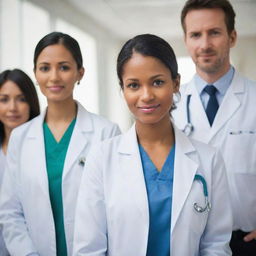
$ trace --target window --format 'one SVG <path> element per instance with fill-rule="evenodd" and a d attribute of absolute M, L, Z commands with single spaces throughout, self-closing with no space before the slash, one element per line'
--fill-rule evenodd
<path fill-rule="evenodd" d="M 190 57 L 180 57 L 177 59 L 178 65 L 178 69 L 181 76 L 181 85 L 190 81 L 195 73 L 196 72 L 194 63 Z"/>

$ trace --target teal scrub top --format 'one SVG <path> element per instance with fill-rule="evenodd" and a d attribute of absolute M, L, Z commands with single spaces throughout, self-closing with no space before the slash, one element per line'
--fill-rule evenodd
<path fill-rule="evenodd" d="M 67 256 L 67 250 L 65 234 L 63 214 L 62 189 L 62 177 L 64 164 L 66 155 L 71 137 L 75 124 L 76 120 L 75 118 L 70 124 L 63 136 L 59 142 L 56 141 L 47 124 L 48 123 L 43 124 L 44 135 L 45 147 L 45 151 L 47 171 L 48 176 L 49 192 L 54 221 L 55 227 L 56 240 L 57 256 Z"/>
<path fill-rule="evenodd" d="M 147 256 L 170 256 L 170 242 L 171 236 L 170 234 L 171 224 L 172 192 L 173 188 L 174 159 L 175 157 L 175 146 L 173 146 L 163 166 L 161 171 L 159 172 L 151 160 L 146 152 L 140 144 L 139 147 L 143 169 L 147 192 L 149 209 L 149 229 L 147 249 Z"/>

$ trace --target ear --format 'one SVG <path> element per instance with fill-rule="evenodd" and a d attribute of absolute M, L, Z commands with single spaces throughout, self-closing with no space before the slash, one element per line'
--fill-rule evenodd
<path fill-rule="evenodd" d="M 176 79 L 172 80 L 174 81 L 174 93 L 177 93 L 179 91 L 180 87 L 180 74 L 178 74 Z"/>
<path fill-rule="evenodd" d="M 230 33 L 229 37 L 230 39 L 230 48 L 234 47 L 236 43 L 237 39 L 237 33 L 235 29 Z"/>
<path fill-rule="evenodd" d="M 81 67 L 78 71 L 78 81 L 82 80 L 82 79 L 84 75 L 85 71 L 84 67 Z"/>

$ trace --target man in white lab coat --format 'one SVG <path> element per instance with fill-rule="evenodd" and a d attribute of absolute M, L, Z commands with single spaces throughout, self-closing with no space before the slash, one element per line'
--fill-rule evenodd
<path fill-rule="evenodd" d="M 192 137 L 219 148 L 223 156 L 227 170 L 234 221 L 232 237 L 230 245 L 234 256 L 243 255 L 256 255 L 256 138 L 256 113 L 255 109 L 256 93 L 256 83 L 241 76 L 230 63 L 230 50 L 235 44 L 237 36 L 234 25 L 235 13 L 230 3 L 226 0 L 188 0 L 182 10 L 181 19 L 184 32 L 184 38 L 187 49 L 196 66 L 196 73 L 191 82 L 181 87 L 181 99 L 178 105 L 177 110 L 173 111 L 173 117 L 177 126 Z M 220 209 L 220 213 L 226 209 Z"/>

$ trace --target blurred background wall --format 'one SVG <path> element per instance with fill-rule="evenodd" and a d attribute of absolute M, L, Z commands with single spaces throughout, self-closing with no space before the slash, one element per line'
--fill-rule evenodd
<path fill-rule="evenodd" d="M 168 41 L 175 50 L 178 60 L 182 83 L 187 82 L 193 76 L 195 69 L 183 43 L 183 34 L 180 24 L 180 12 L 185 2 L 185 0 L 75 0 L 0 0 L 0 71 L 10 68 L 20 68 L 29 74 L 34 81 L 33 66 L 33 54 L 36 44 L 43 36 L 52 31 L 59 31 L 67 33 L 76 38 L 80 45 L 84 59 L 85 75 L 79 86 L 75 90 L 75 97 L 90 111 L 98 113 L 119 124 L 124 132 L 132 122 L 125 104 L 119 87 L 115 69 L 117 55 L 123 43 L 135 35 L 143 33 L 151 33 L 159 35 Z M 238 41 L 236 47 L 232 49 L 231 54 L 232 63 L 238 71 L 252 79 L 256 80 L 256 23 L 254 19 L 256 15 L 256 0 L 230 0 L 237 14 L 236 21 L 236 27 L 238 34 Z M 44 109 L 46 105 L 44 97 L 38 90 L 41 105 Z"/>

